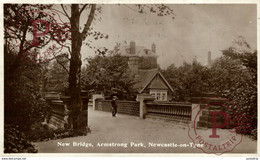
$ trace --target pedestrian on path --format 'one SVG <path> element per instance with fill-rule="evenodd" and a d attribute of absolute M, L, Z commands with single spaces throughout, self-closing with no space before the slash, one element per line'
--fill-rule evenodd
<path fill-rule="evenodd" d="M 112 116 L 115 117 L 116 117 L 117 110 L 117 106 L 116 101 L 117 97 L 115 96 L 113 96 L 113 98 L 111 102 L 112 110 Z"/>

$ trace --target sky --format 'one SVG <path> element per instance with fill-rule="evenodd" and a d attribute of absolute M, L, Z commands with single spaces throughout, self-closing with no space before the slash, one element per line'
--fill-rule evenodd
<path fill-rule="evenodd" d="M 107 4 L 102 6 L 102 11 L 96 18 L 97 20 L 91 25 L 95 30 L 109 35 L 109 39 L 93 41 L 92 45 L 96 47 L 106 47 L 111 50 L 112 50 L 117 43 L 124 45 L 126 41 L 127 45 L 131 41 L 135 41 L 137 45 L 144 46 L 147 48 L 151 48 L 152 43 L 156 43 L 156 50 L 158 57 L 158 63 L 162 68 L 166 68 L 172 64 L 179 66 L 185 61 L 190 63 L 193 59 L 197 59 L 202 64 L 207 64 L 207 55 L 208 51 L 211 51 L 213 60 L 214 59 L 221 56 L 221 50 L 228 48 L 238 36 L 243 36 L 253 49 L 256 49 L 257 45 L 257 12 L 256 5 L 242 4 L 231 5 L 227 4 L 220 4 L 192 5 L 184 4 L 168 5 L 175 13 L 175 19 L 171 19 L 170 17 L 160 17 L 150 13 L 139 13 L 134 5 L 112 5 Z M 81 51 L 83 59 L 94 56 L 95 54 L 94 50 L 87 47 L 88 46 L 83 46 Z M 82 25 L 87 19 L 88 13 L 84 11 L 81 20 Z"/>

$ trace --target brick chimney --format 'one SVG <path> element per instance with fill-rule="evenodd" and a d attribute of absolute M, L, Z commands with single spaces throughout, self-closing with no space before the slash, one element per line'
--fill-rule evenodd
<path fill-rule="evenodd" d="M 208 54 L 208 65 L 211 65 L 211 51 L 209 51 Z"/>
<path fill-rule="evenodd" d="M 156 52 L 156 46 L 153 42 L 151 49 L 155 54 Z"/>
<path fill-rule="evenodd" d="M 130 53 L 131 55 L 135 55 L 136 51 L 136 45 L 134 41 L 131 41 L 130 44 Z"/>

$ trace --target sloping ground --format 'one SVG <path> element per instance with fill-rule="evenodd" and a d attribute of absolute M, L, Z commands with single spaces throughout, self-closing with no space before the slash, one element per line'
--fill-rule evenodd
<path fill-rule="evenodd" d="M 183 126 L 179 126 L 165 122 L 143 119 L 136 117 L 118 114 L 117 117 L 112 117 L 111 113 L 99 111 L 94 111 L 89 107 L 89 126 L 92 132 L 85 136 L 75 137 L 36 143 L 34 144 L 40 153 L 204 153 L 199 149 L 190 147 L 190 145 L 185 147 L 152 147 L 157 143 L 172 143 L 180 145 L 183 144 L 189 144 L 192 142 L 188 135 L 188 128 Z M 257 142 L 247 137 L 243 137 L 243 141 L 237 146 L 232 153 L 257 153 Z M 212 133 L 211 129 L 206 130 L 202 132 L 206 133 Z M 217 132 L 228 132 L 227 130 L 221 130 Z M 86 146 L 86 143 L 92 143 Z M 120 145 L 118 147 L 112 145 Z M 127 144 L 127 148 L 123 146 Z"/>

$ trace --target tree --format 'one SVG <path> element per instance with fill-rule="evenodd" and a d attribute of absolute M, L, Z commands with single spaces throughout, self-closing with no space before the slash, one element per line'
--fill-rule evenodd
<path fill-rule="evenodd" d="M 5 42 L 4 46 L 5 62 L 5 128 L 7 131 L 14 130 L 6 127 L 8 123 L 18 124 L 19 130 L 29 132 L 33 122 L 41 121 L 43 117 L 44 108 L 46 108 L 46 104 L 43 98 L 42 92 L 44 87 L 43 73 L 47 71 L 46 67 L 48 62 L 40 64 L 41 60 L 37 57 L 42 49 L 54 41 L 62 46 L 67 36 L 64 32 L 69 28 L 71 32 L 71 46 L 67 46 L 70 57 L 69 75 L 68 76 L 71 99 L 73 126 L 75 132 L 80 131 L 81 133 L 86 131 L 86 121 L 84 116 L 80 94 L 81 88 L 81 47 L 87 36 L 94 36 L 95 39 L 103 38 L 107 38 L 108 36 L 96 31 L 91 28 L 91 24 L 95 19 L 96 13 L 102 9 L 95 4 L 87 4 L 83 5 L 75 4 L 71 5 L 70 17 L 65 6 L 61 5 L 61 9 L 56 11 L 67 17 L 72 27 L 68 27 L 68 25 L 62 26 L 55 24 L 55 14 L 51 17 L 47 16 L 44 12 L 50 11 L 54 10 L 53 5 L 8 4 L 4 4 L 4 38 Z M 166 5 L 154 5 L 154 7 L 147 5 L 136 5 L 140 13 L 146 10 L 153 13 L 157 13 L 158 16 L 173 15 L 173 11 Z M 39 37 L 35 36 L 35 27 L 37 27 L 37 31 L 44 33 L 49 29 L 44 23 L 34 23 L 42 20 L 52 25 L 49 33 Z M 11 136 L 12 142 L 5 141 L 5 145 L 9 143 L 13 148 L 17 139 L 12 134 L 17 135 L 13 132 L 10 133 L 5 131 L 5 137 Z M 80 18 L 84 10 L 86 10 L 88 17 L 83 28 L 80 27 Z M 59 69 L 58 73 L 53 71 L 51 74 L 62 73 L 60 69 L 57 64 L 59 63 L 66 71 L 67 65 L 59 62 L 59 57 L 56 57 L 57 61 L 53 67 Z M 66 35 L 63 40 L 61 36 Z M 91 46 L 86 41 L 86 45 Z M 36 63 L 27 63 L 32 61 Z"/>
<path fill-rule="evenodd" d="M 33 60 L 39 61 L 40 59 L 36 57 L 39 52 L 30 52 L 32 48 L 37 48 L 41 49 L 47 45 L 52 39 L 62 46 L 65 46 L 59 43 L 66 41 L 67 34 L 64 38 L 60 38 L 61 34 L 65 34 L 62 29 L 70 28 L 71 36 L 71 46 L 67 46 L 70 56 L 69 77 L 69 87 L 71 100 L 73 125 L 75 132 L 80 131 L 85 132 L 86 126 L 82 110 L 82 103 L 80 94 L 81 90 L 81 60 L 81 47 L 87 36 L 94 36 L 94 39 L 107 38 L 107 36 L 99 32 L 95 31 L 90 27 L 95 18 L 96 14 L 101 11 L 101 6 L 97 6 L 96 4 L 86 4 L 82 5 L 76 4 L 72 4 L 70 8 L 70 16 L 69 14 L 68 7 L 61 4 L 59 9 L 55 10 L 68 18 L 71 27 L 66 26 L 64 27 L 59 26 L 52 17 L 54 16 L 49 17 L 41 11 L 45 9 L 54 10 L 53 5 L 39 5 L 17 4 L 6 4 L 4 8 L 5 20 L 5 42 L 8 48 L 13 48 L 11 53 L 16 53 L 20 57 L 25 57 L 26 60 Z M 159 16 L 165 16 L 170 15 L 173 17 L 175 16 L 172 10 L 166 5 L 161 4 L 149 5 L 139 5 L 133 5 L 138 8 L 139 13 L 143 13 L 147 12 L 156 14 Z M 32 21 L 37 22 L 42 20 L 53 25 L 50 32 L 51 33 L 39 37 L 33 36 L 38 33 L 34 31 L 34 27 L 43 32 L 46 32 L 47 28 L 46 23 L 40 24 L 30 22 Z M 16 57 L 10 68 L 9 73 L 14 73 L 20 65 L 20 59 Z M 83 27 L 80 26 L 80 18 L 84 10 L 88 15 Z M 15 46 L 11 45 L 14 39 L 19 41 L 19 45 Z M 91 46 L 86 41 L 86 45 Z"/>
<path fill-rule="evenodd" d="M 218 93 L 232 101 L 237 105 L 235 107 L 234 105 L 230 106 L 234 109 L 234 111 L 238 116 L 235 122 L 239 122 L 239 126 L 236 128 L 238 132 L 246 134 L 251 134 L 255 139 L 257 136 L 257 74 L 257 51 L 253 51 L 247 43 L 243 37 L 239 37 L 234 43 L 236 44 L 223 51 L 223 56 L 217 60 L 212 64 L 211 71 L 212 75 L 210 79 L 213 91 Z"/>
<path fill-rule="evenodd" d="M 209 89 L 209 84 L 208 80 L 209 76 L 209 72 L 208 68 L 203 66 L 198 62 L 195 60 L 190 64 L 186 62 L 182 64 L 184 65 L 177 67 L 173 64 L 169 66 L 166 70 L 162 71 L 165 77 L 169 82 L 175 92 L 174 100 L 177 101 L 190 101 L 192 97 L 193 94 L 197 94 L 199 92 L 207 92 Z"/>
<path fill-rule="evenodd" d="M 4 134 L 5 138 L 4 145 L 4 153 L 17 152 L 37 152 L 27 139 L 27 136 L 30 131 L 33 124 L 42 122 L 45 114 L 48 110 L 48 106 L 45 102 L 42 92 L 42 85 L 43 83 L 42 78 L 43 72 L 42 65 L 46 65 L 44 63 L 40 64 L 32 62 L 39 53 L 37 49 L 41 48 L 47 45 L 49 41 L 46 37 L 39 37 L 38 41 L 42 43 L 38 46 L 32 44 L 34 40 L 30 38 L 33 33 L 33 24 L 31 21 L 39 19 L 44 19 L 50 22 L 50 21 L 42 11 L 47 8 L 51 7 L 51 5 L 33 5 L 33 6 L 26 4 L 5 4 L 4 7 L 4 73 L 4 118 L 5 124 L 4 126 L 5 130 Z M 43 26 L 39 26 L 37 30 L 41 31 L 45 29 Z M 35 14 L 28 14 L 33 13 Z"/>
<path fill-rule="evenodd" d="M 98 56 L 98 55 L 93 58 L 88 58 L 88 63 L 86 67 L 83 71 L 83 75 L 88 75 L 83 77 L 86 80 L 84 85 L 90 87 L 90 89 L 94 89 L 96 91 L 102 92 L 106 95 L 108 96 L 113 94 L 112 89 L 116 89 L 122 93 L 118 95 L 120 99 L 129 99 L 132 95 L 130 94 L 134 92 L 133 90 L 134 80 L 132 76 L 130 76 L 128 66 L 128 62 L 127 57 L 119 56 L 121 55 L 115 54 L 117 55 L 105 56 Z"/>
<path fill-rule="evenodd" d="M 83 132 L 86 130 L 86 126 L 83 114 L 82 107 L 82 103 L 80 94 L 81 90 L 81 64 L 82 66 L 81 57 L 81 49 L 83 42 L 87 36 L 91 35 L 98 37 L 101 35 L 99 34 L 94 34 L 97 32 L 91 32 L 91 25 L 95 17 L 95 13 L 101 10 L 101 7 L 99 7 L 95 4 L 83 4 L 81 8 L 79 4 L 72 4 L 70 12 L 72 13 L 70 17 L 67 12 L 65 6 L 61 5 L 62 9 L 72 25 L 71 26 L 71 51 L 70 56 L 71 56 L 70 60 L 69 81 L 69 88 L 71 95 L 72 116 L 73 122 L 73 130 Z M 168 6 L 161 4 L 157 4 L 153 6 L 147 5 L 136 5 L 138 8 L 140 13 L 147 11 L 147 10 L 152 13 L 157 13 L 158 16 L 165 16 L 170 15 L 174 16 L 173 10 L 171 10 Z M 82 30 L 80 26 L 80 19 L 81 15 L 84 10 L 88 10 L 88 17 L 86 21 Z"/>
<path fill-rule="evenodd" d="M 232 43 L 234 43 L 233 46 L 232 46 L 225 50 L 223 50 L 223 55 L 224 55 L 231 58 L 231 59 L 238 60 L 242 63 L 241 65 L 245 66 L 250 73 L 252 78 L 253 82 L 256 82 L 257 80 L 257 50 L 253 51 L 250 46 L 246 41 L 244 37 L 240 36 Z"/>
<path fill-rule="evenodd" d="M 44 20 L 49 23 L 53 23 L 53 19 L 50 19 L 43 11 L 46 9 L 50 9 L 52 5 L 40 5 L 18 4 L 4 4 L 4 31 L 5 45 L 12 51 L 8 53 L 17 55 L 9 69 L 10 69 L 9 73 L 15 73 L 17 68 L 20 64 L 21 59 L 27 60 L 29 62 L 30 60 L 35 61 L 37 56 L 38 52 L 30 52 L 35 48 L 40 49 L 44 47 L 49 43 L 51 39 L 47 35 L 39 37 L 36 39 L 32 38 L 35 33 L 35 29 L 34 26 L 36 21 L 40 20 Z M 37 32 L 43 32 L 46 30 L 46 26 L 42 25 L 37 25 Z"/>
<path fill-rule="evenodd" d="M 49 65 L 46 68 L 46 70 L 44 76 L 44 91 L 53 91 L 65 93 L 68 88 L 68 82 L 69 70 L 68 72 L 69 64 L 69 60 L 67 56 L 67 54 L 61 54 L 57 56 L 56 56 L 54 61 L 51 61 Z"/>

